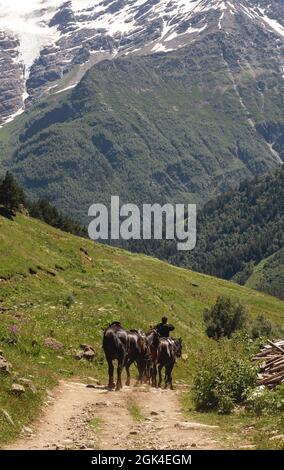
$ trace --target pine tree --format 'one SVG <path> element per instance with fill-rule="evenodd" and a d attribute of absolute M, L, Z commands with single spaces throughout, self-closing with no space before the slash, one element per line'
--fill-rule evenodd
<path fill-rule="evenodd" d="M 21 204 L 25 204 L 26 198 L 25 194 L 23 190 L 19 185 L 11 173 L 7 172 L 4 179 L 0 185 L 0 205 L 3 205 L 7 209 L 13 212 L 18 210 Z"/>

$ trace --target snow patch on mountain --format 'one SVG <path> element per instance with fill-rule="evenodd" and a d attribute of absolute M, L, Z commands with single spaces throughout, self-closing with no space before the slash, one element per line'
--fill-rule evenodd
<path fill-rule="evenodd" d="M 265 14 L 265 10 L 260 8 L 259 9 L 259 10 L 264 21 L 278 34 L 284 37 L 284 28 L 277 20 L 270 18 Z M 284 4 L 283 7 L 284 9 Z"/>
<path fill-rule="evenodd" d="M 39 55 L 42 48 L 48 43 L 56 41 L 57 35 L 57 29 L 48 27 L 48 20 L 51 19 L 59 4 L 59 1 L 50 1 L 28 0 L 28 3 L 21 0 L 0 0 L 0 31 L 6 31 L 15 35 L 19 41 L 18 52 L 19 50 L 19 59 L 24 65 L 27 73 L 34 61 Z"/>

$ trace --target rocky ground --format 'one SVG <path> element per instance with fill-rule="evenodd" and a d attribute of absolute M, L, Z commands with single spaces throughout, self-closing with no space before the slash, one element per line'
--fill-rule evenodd
<path fill-rule="evenodd" d="M 149 388 L 148 386 L 136 387 L 125 387 L 119 392 L 109 392 L 93 379 L 88 385 L 78 382 L 62 382 L 53 392 L 49 392 L 41 416 L 31 428 L 24 428 L 20 440 L 7 448 L 16 450 L 25 449 L 97 449 L 101 450 L 112 449 L 192 449 L 221 449 L 227 446 L 218 440 L 218 430 L 216 426 L 210 426 L 186 420 L 180 405 L 180 390 L 173 391 Z"/>

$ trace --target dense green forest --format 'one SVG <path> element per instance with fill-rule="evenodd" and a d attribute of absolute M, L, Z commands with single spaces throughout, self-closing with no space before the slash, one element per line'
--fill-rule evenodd
<path fill-rule="evenodd" d="M 280 299 L 284 300 L 284 247 L 269 257 L 263 260 L 254 268 L 252 273 L 246 283 L 247 286 L 279 297 Z"/>
<path fill-rule="evenodd" d="M 59 212 L 56 208 L 47 201 L 43 199 L 35 200 L 29 200 L 22 187 L 18 183 L 14 177 L 10 172 L 7 172 L 5 176 L 0 179 L 0 207 L 1 214 L 9 218 L 13 218 L 16 212 L 21 212 L 44 222 L 54 227 L 66 232 L 83 237 L 87 236 L 87 232 L 85 228 L 81 226 L 75 221 Z"/>
<path fill-rule="evenodd" d="M 173 264 L 227 279 L 233 280 L 243 285 L 253 273 L 256 265 L 266 258 L 277 252 L 284 246 L 284 167 L 271 174 L 241 183 L 238 190 L 230 191 L 207 203 L 198 214 L 197 235 L 197 246 L 192 252 L 177 252 L 176 241 L 151 241 L 133 242 L 127 246 L 135 251 L 142 251 L 147 254 L 156 256 Z M 270 265 L 270 281 L 257 283 L 257 288 L 266 292 L 280 295 L 283 288 L 279 279 L 280 273 L 284 273 L 283 255 L 275 257 L 264 265 Z M 276 278 L 272 277 L 271 270 L 279 272 Z M 272 286 L 276 282 L 278 287 Z"/>

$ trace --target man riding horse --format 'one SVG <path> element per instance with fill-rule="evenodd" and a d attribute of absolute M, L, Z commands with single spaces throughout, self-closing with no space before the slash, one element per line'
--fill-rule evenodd
<path fill-rule="evenodd" d="M 157 324 L 154 328 L 160 336 L 162 338 L 169 338 L 170 336 L 170 332 L 174 330 L 175 328 L 174 326 L 168 323 L 168 318 L 165 316 L 163 316 L 160 323 Z"/>

